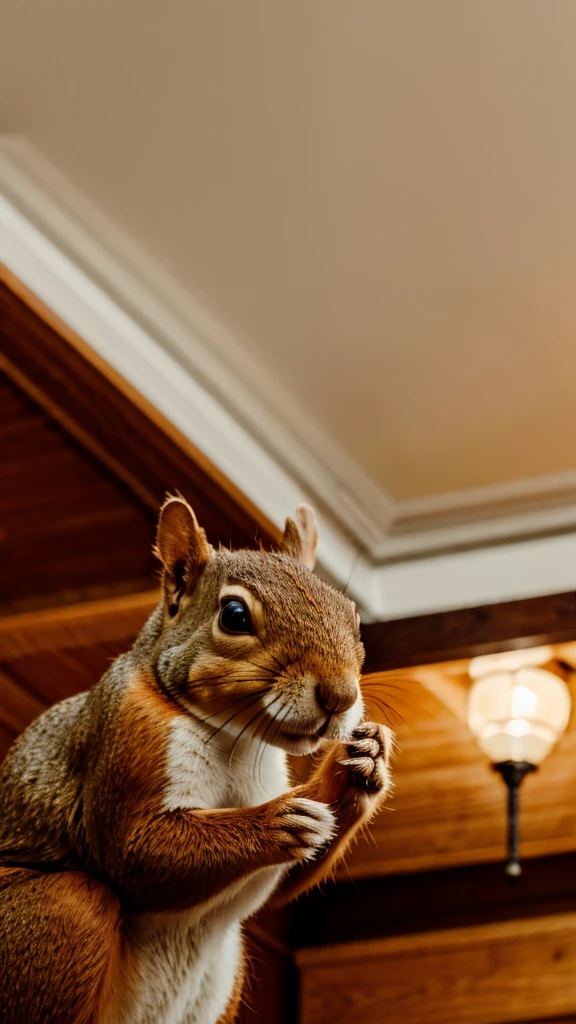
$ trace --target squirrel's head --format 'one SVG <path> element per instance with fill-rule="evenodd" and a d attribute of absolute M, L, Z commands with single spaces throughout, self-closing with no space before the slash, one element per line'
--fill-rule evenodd
<path fill-rule="evenodd" d="M 278 552 L 213 550 L 189 505 L 180 497 L 169 497 L 160 511 L 156 549 L 163 566 L 163 626 L 155 657 L 155 674 L 164 691 L 186 711 L 235 737 L 256 738 L 294 753 L 311 753 L 325 738 L 344 737 L 361 721 L 363 711 L 359 683 L 364 651 L 360 638 L 359 617 L 354 603 L 312 573 L 317 534 L 315 514 L 308 505 L 299 506 L 293 519 L 287 519 L 283 539 Z"/>

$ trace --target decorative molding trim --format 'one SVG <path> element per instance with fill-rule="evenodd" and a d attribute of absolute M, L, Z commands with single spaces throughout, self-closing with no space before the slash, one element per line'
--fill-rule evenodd
<path fill-rule="evenodd" d="M 247 342 L 243 343 L 135 244 L 31 146 L 24 138 L 0 135 L 0 190 L 39 230 L 93 280 L 185 370 L 193 375 L 283 466 L 327 507 L 339 509 L 339 518 L 347 530 L 368 550 L 375 541 L 383 539 L 396 507 L 371 478 L 325 432 L 262 365 Z"/>
<path fill-rule="evenodd" d="M 321 511 L 320 569 L 357 601 L 367 619 L 397 616 L 576 588 L 576 536 L 526 541 L 527 537 L 576 528 L 576 472 L 396 503 L 334 441 L 261 365 L 249 346 L 216 320 L 40 155 L 24 138 L 0 136 L 0 259 L 14 275 L 165 416 L 276 525 L 281 526 L 287 512 L 301 501 L 312 501 Z M 507 576 L 523 550 L 522 583 Z M 475 551 L 454 549 L 498 543 L 498 547 Z M 546 568 L 542 561 L 543 545 L 553 556 Z M 570 565 L 559 560 L 557 544 L 566 552 Z"/>
<path fill-rule="evenodd" d="M 223 358 L 221 338 L 209 336 L 216 355 L 197 332 L 157 299 L 150 284 L 136 278 L 81 226 L 86 217 L 98 218 L 87 201 L 83 216 L 71 216 L 51 199 L 55 177 L 62 184 L 56 172 L 47 170 L 45 189 L 36 182 L 45 162 L 38 157 L 35 178 L 22 170 L 18 159 L 23 153 L 28 163 L 34 163 L 35 155 L 24 141 L 0 139 L 0 262 L 183 433 L 207 458 L 258 506 L 270 521 L 281 527 L 288 512 L 304 500 L 319 506 L 321 523 L 320 568 L 341 587 L 349 584 L 349 592 L 370 617 L 366 596 L 371 590 L 364 578 L 368 563 L 363 553 L 364 544 L 354 538 L 349 507 L 342 499 L 344 484 L 300 445 L 249 392 L 237 373 L 238 351 Z M 267 442 L 274 438 L 277 447 L 286 444 L 282 459 Z M 292 471 L 288 458 L 299 464 L 299 472 Z M 343 506 L 343 514 L 337 517 L 330 512 Z M 111 225 L 110 234 L 115 242 L 117 233 Z M 163 275 L 157 270 L 156 289 Z M 250 426 L 261 418 L 258 430 Z M 308 478 L 315 478 L 315 486 L 308 485 Z M 227 399 L 234 396 L 235 408 Z"/>
<path fill-rule="evenodd" d="M 576 532 L 519 541 L 377 566 L 373 567 L 374 589 L 380 603 L 373 611 L 375 620 L 397 618 L 492 604 L 572 591 L 576 590 Z"/>
<path fill-rule="evenodd" d="M 576 470 L 507 482 L 498 484 L 397 502 L 395 517 L 386 540 L 371 551 L 376 561 L 455 547 L 476 545 L 546 533 L 576 527 Z"/>

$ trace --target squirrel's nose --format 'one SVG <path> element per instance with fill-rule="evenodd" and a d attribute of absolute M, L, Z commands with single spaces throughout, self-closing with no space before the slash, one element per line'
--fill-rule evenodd
<path fill-rule="evenodd" d="M 355 676 L 350 676 L 339 680 L 323 681 L 318 682 L 316 688 L 316 698 L 321 709 L 331 714 L 338 714 L 346 711 L 354 705 L 358 696 L 358 682 Z"/>

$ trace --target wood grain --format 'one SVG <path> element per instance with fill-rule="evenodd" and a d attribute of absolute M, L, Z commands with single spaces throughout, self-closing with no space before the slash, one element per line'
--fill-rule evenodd
<path fill-rule="evenodd" d="M 151 553 L 155 527 L 153 514 L 144 511 L 127 489 L 90 455 L 0 373 L 0 611 L 50 602 L 76 599 L 91 589 L 111 590 L 121 585 L 133 592 L 152 585 L 156 562 Z"/>
<path fill-rule="evenodd" d="M 0 618 L 0 662 L 28 655 L 69 648 L 90 647 L 114 641 L 124 641 L 127 649 L 160 599 L 160 593 L 156 590 L 147 590 L 140 593 L 123 595 L 91 601 L 15 614 Z"/>
<path fill-rule="evenodd" d="M 526 860 L 520 884 L 511 885 L 500 863 L 470 865 L 451 869 L 332 882 L 308 894 L 298 902 L 292 942 L 297 948 L 355 942 L 362 940 L 483 924 L 495 921 L 515 920 L 573 912 L 576 907 L 576 853 L 570 853 Z"/>
<path fill-rule="evenodd" d="M 555 644 L 576 640 L 576 593 L 571 592 L 521 600 L 363 625 L 362 633 L 366 652 L 365 671 L 372 672 L 449 661 L 505 650 L 550 643 Z"/>
<path fill-rule="evenodd" d="M 507 922 L 300 951 L 296 958 L 301 971 L 301 1024 L 356 1024 L 358 1019 L 384 1020 L 389 1024 L 502 1024 L 573 1014 L 576 1010 L 576 914 L 568 914 Z"/>
<path fill-rule="evenodd" d="M 253 504 L 162 416 L 92 351 L 87 344 L 60 322 L 33 296 L 0 267 L 0 361 L 4 371 L 74 437 L 155 512 L 166 492 L 179 488 L 192 503 L 211 540 L 239 547 L 253 544 L 257 535 L 265 544 L 279 540 L 279 532 Z"/>
<path fill-rule="evenodd" d="M 0 660 L 0 761 L 4 757 L 15 738 L 45 709 L 55 703 L 91 688 L 109 667 L 112 660 L 129 647 L 125 638 L 88 647 L 70 648 L 62 650 L 45 650 L 20 656 L 11 660 Z"/>

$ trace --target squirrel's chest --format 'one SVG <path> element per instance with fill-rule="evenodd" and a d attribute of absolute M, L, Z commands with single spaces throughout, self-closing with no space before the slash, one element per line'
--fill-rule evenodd
<path fill-rule="evenodd" d="M 126 996 L 116 1015 L 120 1024 L 214 1024 L 224 1013 L 238 973 L 242 967 L 243 951 L 239 924 L 223 927 L 217 922 L 198 920 L 194 914 L 184 912 L 171 915 L 143 915 L 136 921 L 130 921 L 128 941 L 130 946 L 129 969 L 131 973 L 125 978 Z"/>
<path fill-rule="evenodd" d="M 209 1024 L 219 1019 L 224 1012 L 242 961 L 241 922 L 258 910 L 272 893 L 287 868 L 282 865 L 263 868 L 234 883 L 222 894 L 182 912 L 140 914 L 127 922 L 127 932 L 133 976 L 129 983 L 130 1000 L 120 1017 L 122 1024 Z M 163 803 L 165 809 L 254 806 L 282 793 L 289 787 L 283 752 L 270 747 L 258 752 L 256 757 L 231 758 L 224 744 L 210 746 L 210 732 L 203 734 L 192 719 L 176 720 L 172 723 L 166 752 Z"/>
<path fill-rule="evenodd" d="M 286 791 L 289 787 L 285 753 L 268 745 L 262 749 L 235 751 L 225 738 L 191 719 L 183 716 L 172 721 L 168 732 L 163 793 L 163 805 L 166 810 L 185 808 L 214 809 L 228 807 L 257 806 Z"/>

